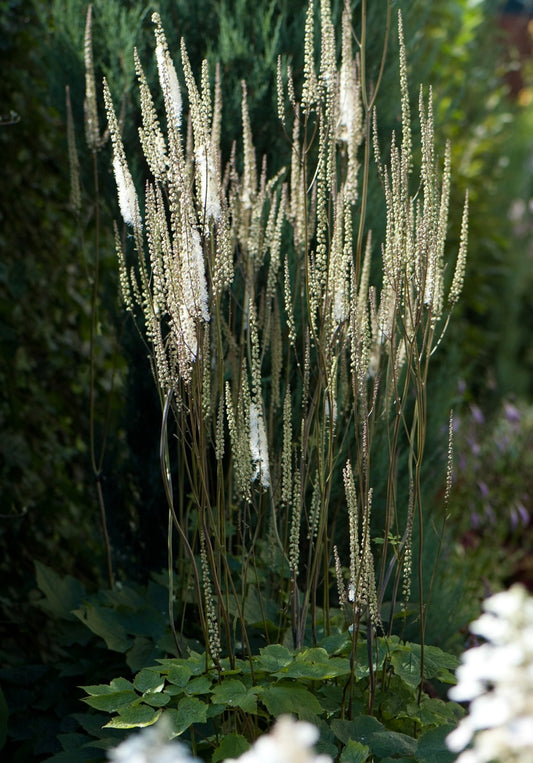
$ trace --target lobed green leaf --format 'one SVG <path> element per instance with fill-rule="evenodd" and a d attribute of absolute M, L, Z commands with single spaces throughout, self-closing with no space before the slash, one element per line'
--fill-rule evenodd
<path fill-rule="evenodd" d="M 129 729 L 139 727 L 146 727 L 152 725 L 157 722 L 161 715 L 161 711 L 150 707 L 146 705 L 137 705 L 139 706 L 125 708 L 118 716 L 110 720 L 103 728 Z"/>

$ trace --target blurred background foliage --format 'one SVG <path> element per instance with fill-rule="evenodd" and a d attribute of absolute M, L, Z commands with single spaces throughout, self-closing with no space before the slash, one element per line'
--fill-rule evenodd
<path fill-rule="evenodd" d="M 84 142 L 83 115 L 84 86 L 83 42 L 87 2 L 80 0 L 3 0 L 0 4 L 0 156 L 4 169 L 0 192 L 0 478 L 2 501 L 0 511 L 0 654 L 5 664 L 45 663 L 54 657 L 53 638 L 30 606 L 35 584 L 34 559 L 79 579 L 92 591 L 106 585 L 106 559 L 96 481 L 101 480 L 115 575 L 146 582 L 151 571 L 163 568 L 166 560 L 166 511 L 161 492 L 157 446 L 160 413 L 144 347 L 123 313 L 118 299 L 112 221 L 119 218 L 107 144 L 93 157 Z M 501 399 L 533 400 L 532 294 L 533 214 L 532 196 L 533 69 L 523 64 L 519 91 L 510 96 L 506 72 L 519 66 L 513 40 L 501 30 L 501 2 L 468 0 L 395 2 L 403 10 L 413 114 L 417 111 L 419 82 L 433 87 L 436 133 L 440 141 L 452 140 L 452 204 L 449 246 L 457 250 L 461 208 L 467 186 L 470 194 L 470 243 L 465 291 L 435 362 L 433 381 L 432 444 L 436 464 L 442 465 L 447 443 L 442 430 L 451 403 L 464 412 L 472 405 L 497 410 Z M 265 154 L 273 171 L 287 154 L 288 144 L 276 117 L 275 66 L 279 54 L 284 68 L 291 64 L 297 85 L 302 73 L 305 5 L 296 0 L 161 0 L 147 5 L 136 0 L 95 0 L 93 40 L 98 83 L 105 74 L 124 117 L 126 149 L 137 179 L 143 176 L 137 137 L 138 111 L 132 53 L 136 45 L 150 80 L 155 83 L 151 12 L 158 9 L 177 63 L 180 39 L 183 35 L 196 73 L 203 57 L 221 64 L 224 102 L 223 134 L 226 157 L 240 133 L 240 79 L 246 79 L 257 155 Z M 380 134 L 400 128 L 396 31 L 393 17 L 389 53 L 377 104 Z M 70 88 L 81 170 L 82 204 L 79 215 L 71 205 L 65 102 L 65 86 Z M 384 32 L 384 3 L 369 3 L 368 48 L 369 82 L 376 78 Z M 448 572 L 437 582 L 433 600 L 451 602 L 464 584 L 465 568 L 456 562 L 454 581 Z M 90 343 L 93 318 L 97 329 L 94 344 L 94 438 L 98 475 L 90 465 Z M 370 189 L 368 221 L 377 243 L 383 236 L 383 206 L 376 182 Z M 434 619 L 431 636 L 449 638 L 472 612 L 463 610 L 445 628 Z M 97 259 L 100 270 L 96 318 L 92 313 L 91 297 Z M 464 525 L 455 534 L 452 521 L 449 541 L 461 547 Z M 492 461 L 490 469 L 506 471 L 503 459 Z M 436 503 L 440 485 L 427 486 Z M 360 1 L 351 2 L 355 20 L 359 17 Z M 440 467 L 429 468 L 429 482 L 440 473 Z M 489 427 L 477 433 L 478 439 L 491 436 Z M 526 8 L 517 9 L 527 30 Z M 331 2 L 339 19 L 342 2 Z"/>

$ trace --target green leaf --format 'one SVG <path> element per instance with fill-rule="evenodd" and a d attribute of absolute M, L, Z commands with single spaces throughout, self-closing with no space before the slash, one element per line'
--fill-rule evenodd
<path fill-rule="evenodd" d="M 247 593 L 244 608 L 244 616 L 247 623 L 251 625 L 261 627 L 265 624 L 270 625 L 274 628 L 278 617 L 279 611 L 277 604 L 272 600 L 266 598 L 259 592 L 255 586 L 250 586 Z"/>
<path fill-rule="evenodd" d="M 40 603 L 40 607 L 54 616 L 71 621 L 76 621 L 72 611 L 79 606 L 85 594 L 85 588 L 79 581 L 68 575 L 64 577 L 59 575 L 50 568 L 38 561 L 34 561 L 36 576 L 36 580 L 39 590 L 45 595 L 45 600 Z"/>
<path fill-rule="evenodd" d="M 155 669 L 145 668 L 136 675 L 133 682 L 136 689 L 143 694 L 147 692 L 160 692 L 164 686 L 164 679 L 162 679 L 161 674 Z"/>
<path fill-rule="evenodd" d="M 248 689 L 241 681 L 234 679 L 227 679 L 213 689 L 212 696 L 213 703 L 220 703 L 230 707 L 239 707 L 246 712 L 255 714 L 257 711 L 257 691 L 259 690 L 254 687 Z"/>
<path fill-rule="evenodd" d="M 417 741 L 408 735 L 393 731 L 385 730 L 373 734 L 370 740 L 370 746 L 373 754 L 381 758 L 387 756 L 414 756 L 417 745 Z"/>
<path fill-rule="evenodd" d="M 274 686 L 266 686 L 261 694 L 261 700 L 265 705 L 270 714 L 275 717 L 285 714 L 293 714 L 300 718 L 308 719 L 311 715 L 318 715 L 323 712 L 322 708 L 316 696 L 306 689 L 294 683 L 285 682 L 287 683 L 279 683 Z"/>
<path fill-rule="evenodd" d="M 364 745 L 359 742 L 350 739 L 347 744 L 346 744 L 340 757 L 340 763 L 365 763 L 367 760 L 370 753 L 370 748 L 366 745 Z"/>
<path fill-rule="evenodd" d="M 165 693 L 155 693 L 150 692 L 143 694 L 142 701 L 152 707 L 163 707 L 167 705 L 172 699 L 172 695 Z"/>
<path fill-rule="evenodd" d="M 369 675 L 368 660 L 368 649 L 366 641 L 359 641 L 356 648 L 355 667 L 354 671 L 356 679 L 364 678 Z M 373 657 L 373 666 L 374 672 L 381 670 L 385 661 L 390 653 L 390 648 L 388 640 L 383 638 L 378 638 L 374 643 L 372 651 Z"/>
<path fill-rule="evenodd" d="M 173 736 L 177 736 L 181 734 L 193 724 L 197 724 L 206 723 L 207 717 L 208 705 L 195 697 L 185 697 L 180 700 L 177 710 L 171 709 L 165 711 L 165 716 L 171 721 Z"/>
<path fill-rule="evenodd" d="M 192 675 L 199 676 L 206 672 L 206 658 L 205 654 L 195 653 L 197 652 L 192 652 L 187 659 L 186 663 L 190 669 Z"/>
<path fill-rule="evenodd" d="M 103 638 L 108 648 L 114 651 L 125 653 L 131 646 L 133 642 L 128 636 L 125 630 L 119 621 L 119 616 L 111 610 L 103 607 L 95 607 L 91 604 L 87 603 L 81 608 L 73 611 L 73 614 L 77 617 L 93 632 Z"/>
<path fill-rule="evenodd" d="M 161 710 L 154 709 L 145 705 L 140 705 L 127 708 L 116 717 L 110 720 L 104 727 L 105 728 L 131 729 L 137 727 L 146 727 L 152 725 L 158 720 L 161 715 Z"/>
<path fill-rule="evenodd" d="M 295 678 L 300 678 L 314 680 L 325 680 L 344 675 L 348 675 L 351 671 L 349 659 L 335 657 L 329 658 L 328 654 L 324 648 L 313 648 L 305 650 L 297 655 L 295 660 L 287 667 L 275 674 Z"/>
<path fill-rule="evenodd" d="M 260 655 L 256 661 L 257 670 L 262 670 L 266 672 L 274 673 L 287 666 L 292 662 L 294 658 L 292 653 L 285 646 L 277 644 L 272 644 L 260 649 Z"/>
<path fill-rule="evenodd" d="M 327 637 L 321 641 L 321 646 L 327 651 L 329 655 L 333 655 L 343 652 L 351 643 L 351 635 L 347 632 L 342 632 Z"/>
<path fill-rule="evenodd" d="M 194 678 L 189 682 L 185 688 L 186 693 L 190 695 L 197 695 L 206 694 L 211 691 L 212 681 L 208 676 L 200 676 L 195 678 Z"/>
<path fill-rule="evenodd" d="M 446 702 L 440 699 L 425 697 L 420 704 L 414 702 L 406 704 L 405 709 L 399 712 L 397 718 L 404 717 L 417 721 L 422 727 L 439 726 L 445 723 L 453 722 L 456 719 L 457 707 L 456 703 Z"/>
<path fill-rule="evenodd" d="M 168 669 L 165 673 L 169 682 L 182 688 L 186 686 L 192 674 L 190 667 L 185 663 L 177 663 L 169 665 Z"/>
<path fill-rule="evenodd" d="M 121 691 L 134 690 L 133 684 L 128 680 L 121 677 L 113 678 L 110 684 L 105 684 L 85 686 L 80 687 L 90 695 L 111 694 Z"/>
<path fill-rule="evenodd" d="M 416 687 L 420 684 L 421 670 L 421 645 L 412 643 L 404 645 L 397 645 L 393 650 L 391 656 L 391 662 L 396 673 L 410 686 Z M 436 647 L 425 645 L 424 650 L 424 678 L 429 679 L 435 678 L 445 683 L 455 684 L 455 677 L 452 671 L 456 669 L 460 661 L 454 656 Z"/>
<path fill-rule="evenodd" d="M 456 656 L 446 652 L 435 646 L 426 645 L 424 649 L 424 674 L 425 678 L 430 679 L 435 678 L 443 683 L 455 684 L 456 680 L 454 672 L 460 664 L 460 660 Z M 421 647 L 417 644 L 409 644 L 414 651 L 420 658 Z"/>
<path fill-rule="evenodd" d="M 363 744 L 368 743 L 373 735 L 379 732 L 386 731 L 385 727 L 375 717 L 363 715 L 351 720 L 334 719 L 331 723 L 331 728 L 336 737 L 345 745 L 351 740 L 357 741 Z"/>
<path fill-rule="evenodd" d="M 153 643 L 154 640 L 140 636 L 135 636 L 133 645 L 128 651 L 126 655 L 126 662 L 132 673 L 138 673 L 144 666 L 153 664 L 157 659 L 163 650 Z"/>
<path fill-rule="evenodd" d="M 238 758 L 251 747 L 246 738 L 240 734 L 229 734 L 223 737 L 221 744 L 217 747 L 212 756 L 212 763 L 217 763 L 222 760 L 222 761 L 231 759 L 234 760 Z"/>
<path fill-rule="evenodd" d="M 420 735 L 415 753 L 415 758 L 418 763 L 451 763 L 455 760 L 456 755 L 448 750 L 445 742 L 446 736 L 454 730 L 457 724 L 448 724 L 435 728 L 431 729 Z"/>
<path fill-rule="evenodd" d="M 119 709 L 140 701 L 139 695 L 133 691 L 118 691 L 120 692 L 106 693 L 83 698 L 84 702 L 95 709 L 110 712 L 117 712 Z"/>
<path fill-rule="evenodd" d="M 135 691 L 132 683 L 126 679 L 119 677 L 114 679 L 107 685 L 93 685 L 80 687 L 90 696 L 82 699 L 84 702 L 95 709 L 111 712 L 116 712 L 120 708 L 135 702 L 138 703 L 141 699 Z"/>
<path fill-rule="evenodd" d="M 172 684 L 170 684 L 166 686 L 164 690 L 164 694 L 173 697 L 179 696 L 185 694 L 184 689 Z"/>

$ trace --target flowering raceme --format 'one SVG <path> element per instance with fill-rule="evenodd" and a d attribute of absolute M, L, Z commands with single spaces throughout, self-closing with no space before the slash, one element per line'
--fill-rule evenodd
<path fill-rule="evenodd" d="M 470 702 L 469 713 L 447 739 L 448 748 L 455 752 L 463 751 L 457 759 L 457 763 L 489 763 L 493 761 L 525 763 L 533 761 L 533 600 L 523 586 L 516 584 L 508 591 L 491 596 L 483 603 L 484 614 L 471 625 L 471 632 L 484 638 L 487 642 L 465 652 L 457 672 L 458 683 L 449 693 L 451 700 Z M 464 750 L 471 742 L 471 749 Z"/>

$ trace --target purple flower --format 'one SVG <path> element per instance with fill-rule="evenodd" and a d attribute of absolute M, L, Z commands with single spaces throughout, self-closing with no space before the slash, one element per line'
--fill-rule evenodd
<path fill-rule="evenodd" d="M 489 489 L 486 483 L 485 482 L 480 480 L 477 484 L 481 494 L 483 498 L 487 498 L 489 495 Z"/>
<path fill-rule="evenodd" d="M 528 511 L 524 505 L 520 502 L 516 502 L 515 507 L 516 511 L 520 518 L 524 526 L 528 525 L 530 520 L 530 516 Z"/>
<path fill-rule="evenodd" d="M 478 424 L 482 424 L 485 423 L 485 418 L 483 413 L 479 407 L 475 404 L 471 404 L 470 408 L 473 420 Z"/>
<path fill-rule="evenodd" d="M 508 422 L 515 424 L 520 422 L 522 417 L 520 412 L 517 407 L 508 401 L 504 401 L 503 404 L 504 405 L 505 417 Z"/>

